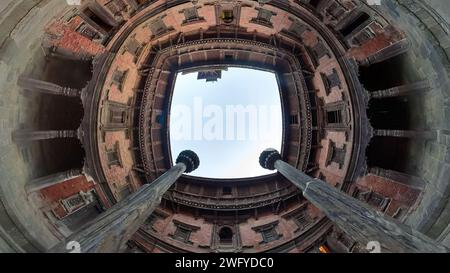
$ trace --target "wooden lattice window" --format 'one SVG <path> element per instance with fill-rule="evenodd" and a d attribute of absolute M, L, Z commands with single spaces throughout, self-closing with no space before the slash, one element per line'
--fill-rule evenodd
<path fill-rule="evenodd" d="M 174 233 L 173 238 L 180 241 L 184 242 L 188 242 L 190 237 L 191 231 L 190 229 L 187 229 L 183 227 L 179 226 L 178 225 Z"/>
<path fill-rule="evenodd" d="M 180 241 L 184 243 L 193 244 L 190 240 L 191 233 L 196 231 L 201 228 L 199 227 L 183 223 L 177 220 L 173 220 L 173 222 L 176 227 L 176 228 L 173 234 L 169 235 L 172 238 L 176 240 Z"/>
<path fill-rule="evenodd" d="M 290 123 L 291 125 L 295 125 L 299 124 L 298 120 L 298 116 L 297 114 L 295 115 L 291 115 L 290 118 Z"/>
<path fill-rule="evenodd" d="M 252 227 L 253 230 L 260 233 L 262 237 L 262 241 L 259 243 L 262 244 L 269 243 L 279 239 L 283 236 L 277 232 L 276 227 L 278 223 L 280 222 L 276 221 L 260 226 L 256 227 Z"/>
<path fill-rule="evenodd" d="M 233 10 L 223 10 L 221 14 L 221 16 L 220 16 L 224 23 L 228 24 L 232 23 L 234 19 L 234 15 Z"/>
<path fill-rule="evenodd" d="M 77 29 L 76 31 L 85 37 L 91 40 L 98 39 L 100 38 L 100 36 L 98 32 L 96 30 L 85 23 L 82 23 Z"/>

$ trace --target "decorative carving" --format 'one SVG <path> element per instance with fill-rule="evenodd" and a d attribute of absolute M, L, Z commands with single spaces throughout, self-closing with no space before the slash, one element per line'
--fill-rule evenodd
<path fill-rule="evenodd" d="M 327 56 L 325 57 L 331 58 L 331 55 L 329 51 L 325 45 L 320 39 L 316 44 L 316 45 L 311 48 L 308 47 L 306 48 L 310 56 L 313 63 L 316 67 L 319 65 L 320 61 L 321 58 Z"/>
<path fill-rule="evenodd" d="M 272 11 L 266 9 L 260 8 L 255 8 L 258 12 L 257 17 L 250 20 L 251 23 L 255 23 L 258 24 L 271 28 L 273 28 L 273 25 L 271 21 L 271 17 L 276 15 L 276 13 Z"/>
<path fill-rule="evenodd" d="M 295 39 L 302 40 L 302 37 L 305 32 L 310 30 L 308 26 L 302 22 L 297 19 L 290 17 L 289 16 L 289 20 L 292 22 L 288 29 L 284 29 L 280 32 L 282 33 L 292 37 Z"/>
<path fill-rule="evenodd" d="M 331 140 L 329 140 L 329 144 L 327 157 L 325 165 L 328 166 L 333 162 L 337 163 L 340 170 L 343 166 L 345 161 L 346 149 L 346 144 L 344 144 L 342 148 L 338 148 L 336 147 L 336 143 Z"/>
<path fill-rule="evenodd" d="M 144 46 L 144 45 L 139 42 L 134 38 L 136 37 L 132 37 L 130 38 L 129 38 L 126 45 L 125 46 L 125 50 L 123 51 L 130 53 L 134 58 L 134 62 L 136 62 L 139 58 L 143 50 Z"/>
<path fill-rule="evenodd" d="M 113 147 L 112 149 L 106 150 L 108 166 L 110 168 L 115 165 L 116 166 L 123 167 L 122 162 L 122 160 L 120 154 L 119 142 L 116 142 Z"/>
<path fill-rule="evenodd" d="M 163 20 L 166 16 L 167 15 L 163 15 L 155 19 L 146 25 L 149 27 L 152 34 L 151 39 L 153 39 L 157 37 L 160 37 L 174 30 L 175 29 L 171 26 L 167 26 Z"/>
<path fill-rule="evenodd" d="M 179 11 L 179 12 L 184 14 L 185 18 L 182 23 L 182 25 L 184 25 L 193 23 L 202 22 L 206 20 L 204 18 L 199 16 L 198 11 L 199 7 L 194 6 L 194 7 L 185 8 L 185 9 Z"/>
<path fill-rule="evenodd" d="M 176 230 L 173 234 L 169 234 L 169 237 L 187 244 L 194 244 L 192 243 L 194 242 L 190 241 L 190 237 L 191 233 L 196 231 L 200 229 L 200 227 L 187 224 L 174 219 L 172 223 L 176 226 Z"/>
<path fill-rule="evenodd" d="M 123 92 L 123 86 L 125 82 L 128 71 L 129 70 L 123 70 L 125 71 L 120 70 L 117 68 L 114 72 L 112 78 L 111 84 L 112 84 L 116 85 L 120 92 Z"/>
<path fill-rule="evenodd" d="M 255 227 L 252 227 L 253 230 L 257 232 L 261 233 L 262 239 L 263 240 L 259 243 L 261 244 L 265 244 L 279 239 L 284 236 L 276 231 L 277 224 L 278 226 L 279 221 L 278 220 L 273 222 L 259 226 Z"/>
<path fill-rule="evenodd" d="M 342 88 L 342 85 L 340 80 L 339 75 L 336 70 L 336 69 L 333 68 L 332 73 L 328 75 L 323 73 L 320 73 L 321 77 L 325 87 L 325 91 L 327 95 L 330 95 L 332 88 L 337 87 L 340 89 Z"/>

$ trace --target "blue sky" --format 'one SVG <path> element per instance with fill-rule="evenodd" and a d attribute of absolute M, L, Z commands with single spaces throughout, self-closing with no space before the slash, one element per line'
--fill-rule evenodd
<path fill-rule="evenodd" d="M 282 138 L 282 118 L 280 98 L 275 73 L 257 70 L 231 67 L 226 71 L 222 71 L 222 78 L 215 82 L 207 82 L 203 80 L 197 80 L 197 72 L 184 75 L 178 73 L 172 101 L 170 119 L 170 137 L 172 157 L 174 161 L 181 150 L 189 149 L 195 151 L 200 159 L 200 167 L 189 175 L 213 178 L 238 178 L 258 176 L 273 173 L 260 167 L 258 160 L 260 153 L 265 149 L 270 147 L 280 150 Z M 227 116 L 227 110 L 238 109 L 243 109 L 244 119 L 240 118 L 233 112 Z M 214 137 L 208 137 L 204 132 L 210 132 Z M 252 111 L 253 115 L 245 110 Z M 204 109 L 214 110 L 208 112 Z M 191 111 L 189 116 L 187 110 Z"/>

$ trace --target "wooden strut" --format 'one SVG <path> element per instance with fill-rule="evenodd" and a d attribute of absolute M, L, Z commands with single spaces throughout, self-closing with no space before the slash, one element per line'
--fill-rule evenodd
<path fill-rule="evenodd" d="M 332 221 L 356 240 L 362 243 L 379 242 L 382 249 L 386 252 L 449 252 L 450 250 L 421 233 L 402 223 L 395 220 L 372 208 L 365 203 L 350 196 L 326 183 L 318 179 L 310 177 L 282 160 L 277 160 L 274 165 L 279 172 L 299 188 L 303 191 L 303 196 L 319 209 Z"/>
<path fill-rule="evenodd" d="M 275 149 L 268 149 L 263 151 L 259 159 L 260 165 L 264 168 L 272 170 L 276 169 L 303 192 L 303 196 L 324 213 L 327 217 L 355 240 L 368 246 L 374 242 L 379 244 L 381 251 L 388 252 L 445 252 L 450 252 L 450 250 L 421 233 L 406 225 L 374 209 L 367 204 L 354 198 L 334 187 L 319 179 L 311 177 L 287 163 L 281 160 L 281 156 Z"/>
<path fill-rule="evenodd" d="M 136 192 L 117 203 L 95 219 L 81 227 L 80 230 L 74 233 L 51 249 L 47 252 L 54 253 L 63 253 L 72 252 L 93 253 L 98 252 L 103 253 L 124 252 L 127 243 L 160 203 L 163 195 L 176 181 L 184 172 L 190 172 L 194 170 L 198 167 L 199 163 L 198 157 L 191 151 L 183 151 L 177 159 L 177 164 L 163 174 L 151 183 L 143 186 Z"/>

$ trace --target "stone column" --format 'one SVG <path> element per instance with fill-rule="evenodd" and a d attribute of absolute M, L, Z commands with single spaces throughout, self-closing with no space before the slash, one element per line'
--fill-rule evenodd
<path fill-rule="evenodd" d="M 27 90 L 39 92 L 48 94 L 64 96 L 73 97 L 81 97 L 81 90 L 70 88 L 60 86 L 56 84 L 40 80 L 25 77 L 21 76 L 18 80 L 17 84 L 21 87 Z"/>
<path fill-rule="evenodd" d="M 267 149 L 261 155 L 259 160 L 262 167 L 273 170 L 276 169 L 284 176 L 303 191 L 303 196 L 323 212 L 326 216 L 355 240 L 361 243 L 365 244 L 372 241 L 379 242 L 382 251 L 387 252 L 448 252 L 448 249 L 417 231 L 406 225 L 391 218 L 386 216 L 382 213 L 373 209 L 369 205 L 358 200 L 333 187 L 325 182 L 311 177 L 281 160 L 280 154 L 275 149 Z"/>
<path fill-rule="evenodd" d="M 419 139 L 430 140 L 436 140 L 437 138 L 437 132 L 435 131 L 424 131 L 402 130 L 396 130 L 376 129 L 378 130 L 374 130 L 374 136 L 394 137 L 407 138 Z"/>
<path fill-rule="evenodd" d="M 391 88 L 385 90 L 381 90 L 372 92 L 369 92 L 370 98 L 377 99 L 396 97 L 404 96 L 413 94 L 418 93 L 426 92 L 430 90 L 430 85 L 429 83 L 426 79 L 425 81 L 421 81 L 410 84 L 403 85 Z"/>
<path fill-rule="evenodd" d="M 77 177 L 82 174 L 82 170 L 78 169 L 73 169 L 66 171 L 57 173 L 46 176 L 33 179 L 27 184 L 25 186 L 27 193 L 31 193 L 51 186 L 62 183 L 73 178 Z"/>
<path fill-rule="evenodd" d="M 106 253 L 123 251 L 126 243 L 151 214 L 161 201 L 162 196 L 184 172 L 188 173 L 196 169 L 199 165 L 199 160 L 196 154 L 191 151 L 182 151 L 176 161 L 177 164 L 151 183 L 144 185 L 141 189 L 125 198 L 92 221 L 88 223 L 79 230 L 48 251 L 51 252 L 72 252 L 71 246 L 79 247 L 79 251 L 84 253 L 93 252 L 99 252 Z"/>
<path fill-rule="evenodd" d="M 77 131 L 73 130 L 53 130 L 43 131 L 23 130 L 19 130 L 14 132 L 13 131 L 12 137 L 15 142 L 27 142 L 32 141 L 52 139 L 61 138 L 76 138 L 77 136 Z"/>

